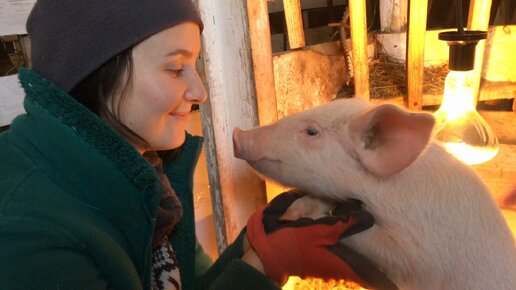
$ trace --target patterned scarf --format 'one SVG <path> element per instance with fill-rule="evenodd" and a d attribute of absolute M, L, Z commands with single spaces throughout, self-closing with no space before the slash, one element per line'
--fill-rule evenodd
<path fill-rule="evenodd" d="M 183 213 L 183 209 L 180 201 L 175 192 L 172 188 L 168 178 L 163 172 L 163 162 L 156 152 L 148 152 L 143 155 L 150 163 L 159 175 L 163 188 L 158 209 L 152 244 L 153 251 L 152 282 L 152 290 L 181 290 L 181 284 L 178 263 L 170 242 L 168 236 L 181 218 Z"/>
<path fill-rule="evenodd" d="M 181 284 L 179 268 L 178 262 L 170 242 L 167 237 L 166 237 L 158 248 L 154 249 L 153 253 L 152 262 L 152 273 L 151 280 L 152 290 L 181 290 Z"/>

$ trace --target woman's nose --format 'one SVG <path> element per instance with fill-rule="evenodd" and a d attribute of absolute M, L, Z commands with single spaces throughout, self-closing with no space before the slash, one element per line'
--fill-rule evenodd
<path fill-rule="evenodd" d="M 207 98 L 207 94 L 206 90 L 198 73 L 195 71 L 191 79 L 191 81 L 187 90 L 185 94 L 185 99 L 190 102 L 192 103 L 201 104 L 205 102 Z"/>

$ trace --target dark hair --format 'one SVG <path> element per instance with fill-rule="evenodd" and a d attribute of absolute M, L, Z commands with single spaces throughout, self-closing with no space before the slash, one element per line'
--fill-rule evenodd
<path fill-rule="evenodd" d="M 132 144 L 146 148 L 149 143 L 120 121 L 120 114 L 125 103 L 126 98 L 132 87 L 133 71 L 132 48 L 129 48 L 109 60 L 97 69 L 91 73 L 73 88 L 70 93 L 76 100 L 103 119 Z M 109 107 L 113 108 L 110 111 Z"/>
<path fill-rule="evenodd" d="M 130 48 L 112 58 L 92 73 L 90 74 L 71 90 L 70 94 L 79 102 L 103 119 L 131 143 L 135 146 L 143 146 L 143 148 L 149 148 L 149 144 L 144 139 L 121 122 L 120 118 L 120 114 L 127 99 L 128 94 L 132 90 L 133 78 L 133 71 L 132 48 Z M 144 152 L 143 156 L 155 170 L 158 175 L 163 187 L 160 197 L 159 210 L 157 211 L 156 220 L 152 242 L 153 249 L 160 245 L 165 237 L 170 233 L 180 219 L 183 213 L 181 203 L 171 186 L 169 181 L 163 172 L 163 160 L 175 157 L 178 150 L 169 150 L 161 152 L 152 151 Z"/>

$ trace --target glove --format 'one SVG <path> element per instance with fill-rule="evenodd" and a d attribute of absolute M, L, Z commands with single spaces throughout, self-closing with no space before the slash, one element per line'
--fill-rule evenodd
<path fill-rule="evenodd" d="M 262 207 L 251 216 L 247 224 L 247 237 L 250 245 L 260 259 L 268 277 L 276 283 L 283 285 L 289 276 L 314 277 L 326 279 L 343 279 L 355 282 L 366 288 L 385 289 L 396 289 L 398 288 L 365 257 L 338 243 L 340 239 L 345 238 L 369 228 L 375 223 L 371 214 L 362 209 L 359 201 L 352 201 L 341 204 L 331 211 L 333 215 L 317 219 L 301 218 L 295 221 L 283 221 L 279 219 L 293 202 L 305 194 L 299 191 L 291 191 L 280 194 L 267 205 Z"/>

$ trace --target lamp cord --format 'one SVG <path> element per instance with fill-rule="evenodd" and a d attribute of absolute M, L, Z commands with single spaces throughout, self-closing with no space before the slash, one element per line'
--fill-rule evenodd
<path fill-rule="evenodd" d="M 462 4 L 462 0 L 456 0 L 456 22 L 458 30 L 458 32 L 462 35 L 464 35 L 463 21 Z"/>

